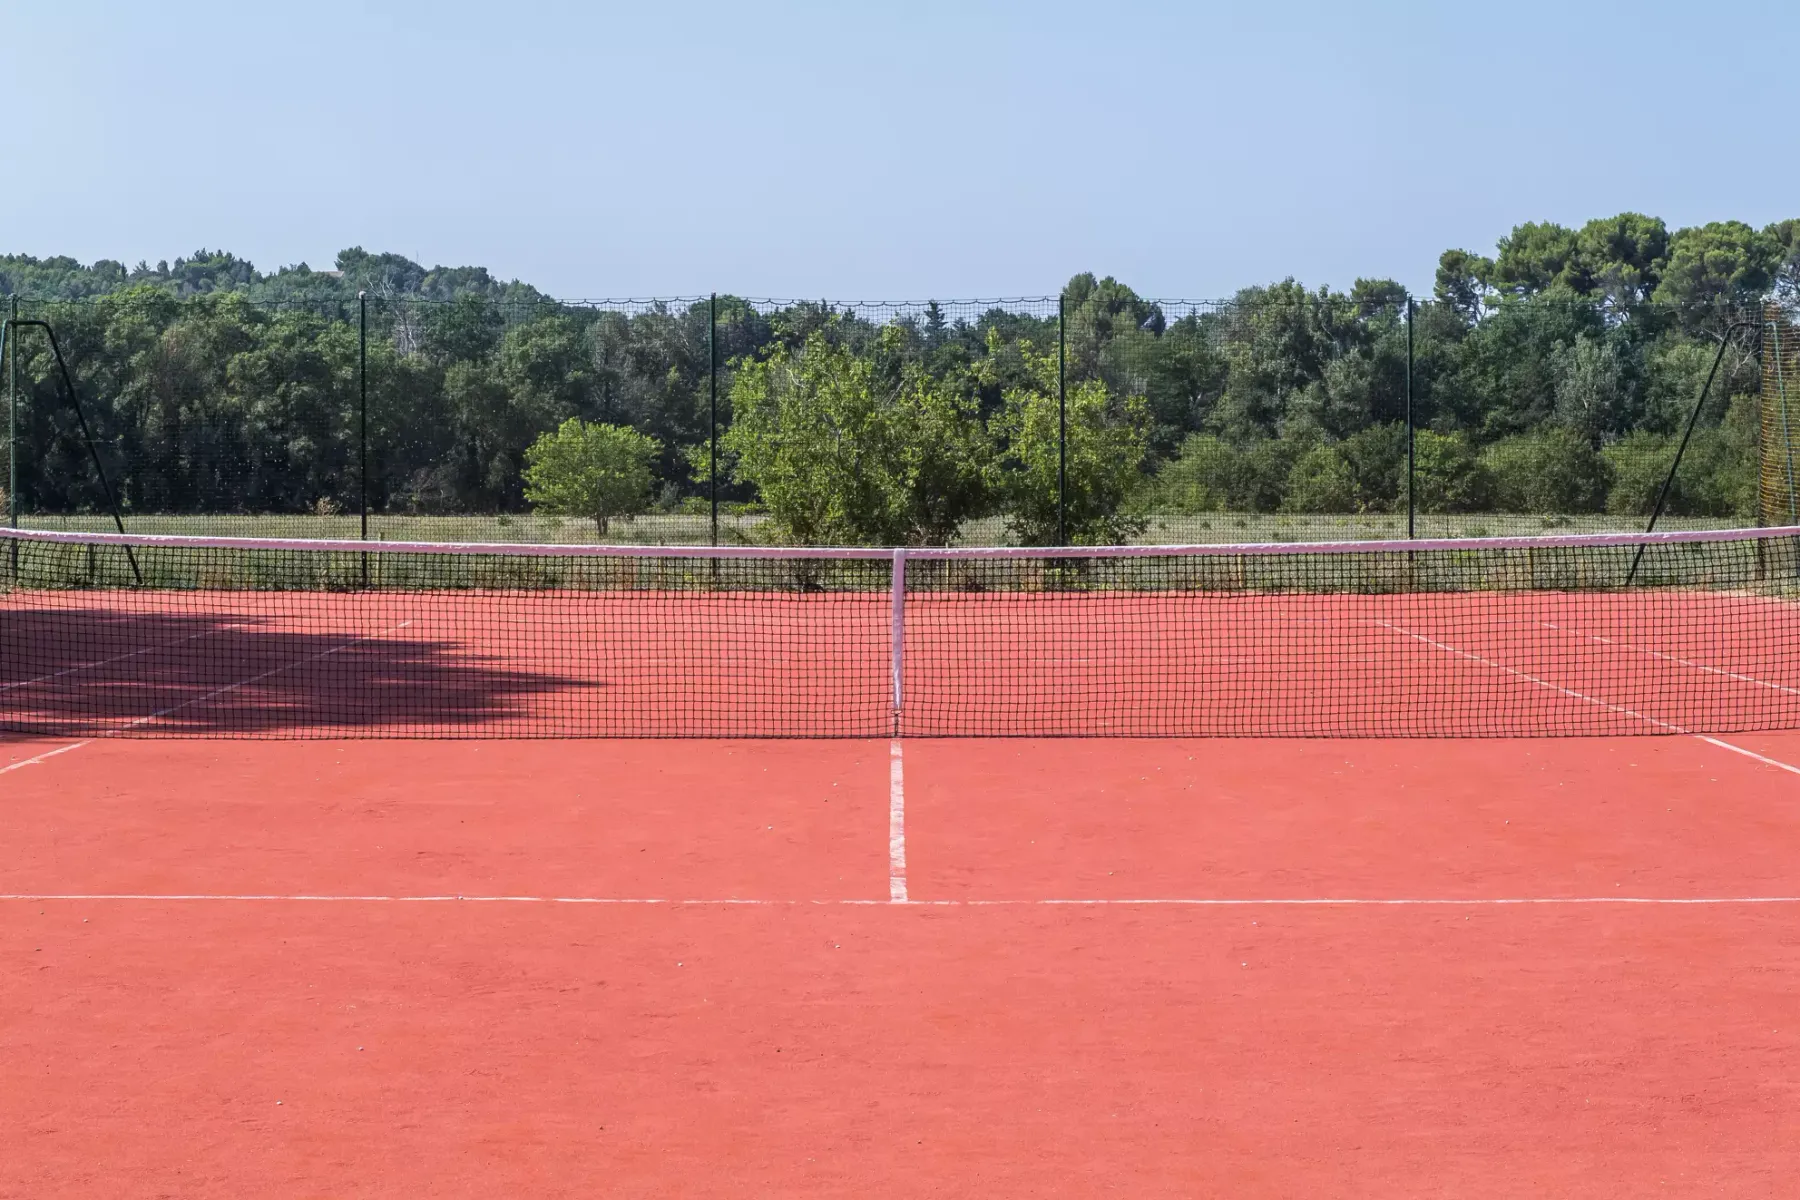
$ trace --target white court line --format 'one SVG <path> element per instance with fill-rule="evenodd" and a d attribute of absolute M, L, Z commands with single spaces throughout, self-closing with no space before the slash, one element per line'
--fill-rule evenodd
<path fill-rule="evenodd" d="M 409 626 L 412 618 L 377 633 L 360 637 L 302 659 L 290 662 L 135 719 L 116 729 L 104 731 L 91 738 L 64 746 L 41 755 L 0 768 L 0 775 L 22 767 L 40 763 L 49 758 L 78 749 L 100 739 L 119 735 L 145 724 L 296 667 L 327 657 L 359 644 L 382 637 Z"/>
<path fill-rule="evenodd" d="M 172 641 L 143 647 L 99 660 L 94 660 L 30 679 L 0 685 L 0 693 L 32 686 L 75 673 L 105 666 L 147 653 L 179 646 L 196 639 L 243 628 L 241 622 L 197 633 Z"/>
<path fill-rule="evenodd" d="M 1730 751 L 1800 776 L 1800 767 L 1769 757 L 1709 735 L 1696 734 L 1684 728 L 1574 690 L 1551 683 L 1535 676 L 1385 621 L 1375 620 L 1376 624 L 1462 658 L 1482 664 L 1559 693 L 1646 722 L 1674 733 L 1693 737 L 1716 747 Z"/>
<path fill-rule="evenodd" d="M 646 898 L 542 895 L 476 895 L 108 893 L 0 894 L 0 902 L 82 902 L 304 904 L 499 904 L 643 907 L 929 907 L 970 908 L 993 907 L 1372 907 L 1673 906 L 1778 905 L 1800 904 L 1800 896 L 1645 897 L 1641 896 L 1511 897 L 1300 897 L 957 899 L 889 901 L 866 899 L 809 899 Z"/>
<path fill-rule="evenodd" d="M 890 901 L 896 903 L 907 902 L 903 754 L 901 739 L 895 738 L 890 742 L 889 865 L 889 881 Z"/>
<path fill-rule="evenodd" d="M 1373 623 L 1395 632 L 1451 654 L 1498 670 L 1569 697 L 1589 703 L 1679 734 L 1688 734 L 1688 730 L 1635 711 L 1559 685 L 1476 654 L 1466 651 L 1384 620 L 1375 619 Z"/>
<path fill-rule="evenodd" d="M 74 743 L 65 745 L 53 750 L 43 753 L 31 758 L 12 763 L 0 768 L 0 775 L 17 769 L 41 763 L 48 759 L 80 748 L 90 743 L 94 739 L 87 739 Z"/>
<path fill-rule="evenodd" d="M 1800 776 L 1800 767 L 1788 763 L 1750 750 L 1708 735 L 1692 735 L 1704 742 Z"/>
<path fill-rule="evenodd" d="M 1791 695 L 1800 696 L 1800 690 L 1756 677 L 1714 667 L 1648 648 L 1545 621 L 1539 621 L 1543 626 L 1604 644 L 1618 647 L 1714 675 L 1767 688 Z"/>
<path fill-rule="evenodd" d="M 103 736 L 121 733 L 141 725 L 260 681 L 287 670 L 319 660 L 359 644 L 385 636 L 411 625 L 412 619 L 408 620 L 374 634 L 362 636 L 299 660 L 283 664 L 258 674 L 133 720 L 122 727 Z"/>

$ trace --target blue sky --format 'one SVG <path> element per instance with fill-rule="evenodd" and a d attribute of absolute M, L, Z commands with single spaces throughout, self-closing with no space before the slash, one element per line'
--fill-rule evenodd
<path fill-rule="evenodd" d="M 1759 224 L 1800 213 L 1782 56 L 1800 31 L 1800 5 L 1748 0 L 1724 15 L 1664 1 L 1097 3 L 579 3 L 554 0 L 260 3 L 60 1 L 12 8 L 0 33 L 0 69 L 16 118 L 0 128 L 0 249 L 151 261 L 222 246 L 269 268 L 303 260 L 322 268 L 347 244 L 400 252 L 428 264 L 479 264 L 566 297 L 707 293 L 883 299 L 1041 294 L 1081 269 L 1116 276 L 1146 294 L 1205 298 L 1290 275 L 1314 285 L 1383 275 L 1428 292 L 1438 252 L 1453 245 L 1486 252 L 1516 222 L 1647 211 L 1677 226 L 1733 217 Z"/>

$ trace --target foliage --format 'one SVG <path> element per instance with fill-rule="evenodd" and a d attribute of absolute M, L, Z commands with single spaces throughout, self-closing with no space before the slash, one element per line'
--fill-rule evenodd
<path fill-rule="evenodd" d="M 986 511 L 992 450 L 973 400 L 916 369 L 902 368 L 886 379 L 876 356 L 860 356 L 832 340 L 828 325 L 814 330 L 797 349 L 779 347 L 766 360 L 741 363 L 731 391 L 734 421 L 720 445 L 731 456 L 734 477 L 756 488 L 775 522 L 779 536 L 805 544 L 943 544 L 962 522 Z M 897 347 L 897 333 L 884 333 L 883 346 L 890 356 Z"/>
<path fill-rule="evenodd" d="M 1033 310 L 930 305 L 899 315 L 805 301 L 772 308 L 721 295 L 714 347 L 706 302 L 610 307 L 558 302 L 476 267 L 436 267 L 350 247 L 325 272 L 301 264 L 266 273 L 224 250 L 154 264 L 0 255 L 0 289 L 22 293 L 23 313 L 55 322 L 107 464 L 131 513 L 355 511 L 362 500 L 357 292 L 367 292 L 368 504 L 378 512 L 513 513 L 526 507 L 527 447 L 571 420 L 630 428 L 657 443 L 646 492 L 671 509 L 705 497 L 715 360 L 723 504 L 764 506 L 782 538 L 919 543 L 946 542 L 974 516 L 1004 515 L 1016 537 L 1054 538 L 1058 326 L 1053 302 Z M 1393 280 L 1359 280 L 1345 292 L 1284 280 L 1213 305 L 1150 300 L 1111 276 L 1075 275 L 1061 298 L 1070 426 L 1068 510 L 1073 535 L 1096 542 L 1133 536 L 1146 511 L 1391 511 L 1404 506 L 1404 416 L 1414 414 L 1421 507 L 1638 512 L 1655 471 L 1706 379 L 1725 320 L 1767 292 L 1800 304 L 1800 219 L 1756 229 L 1736 221 L 1672 230 L 1654 216 L 1626 212 L 1573 226 L 1519 224 L 1486 255 L 1456 248 L 1440 257 L 1433 296 L 1408 325 L 1408 295 Z M 85 448 L 40 336 L 21 337 L 19 499 L 24 513 L 94 511 L 102 504 Z M 1671 499 L 1671 511 L 1720 516 L 1749 514 L 1759 365 L 1749 344 L 1730 346 Z"/>
<path fill-rule="evenodd" d="M 599 534 L 605 535 L 611 518 L 636 516 L 647 508 L 651 481 L 650 463 L 660 449 L 657 441 L 628 427 L 602 423 L 588 423 L 572 416 L 554 431 L 541 434 L 525 452 L 525 496 L 537 512 L 551 515 L 588 517 L 595 520 Z"/>
<path fill-rule="evenodd" d="M 1664 515 L 1748 519 L 1754 516 L 1756 481 L 1753 465 L 1754 415 L 1748 403 L 1740 403 L 1720 426 L 1697 430 L 1681 460 L 1664 506 Z M 1680 443 L 1680 435 L 1638 431 L 1603 449 L 1611 484 L 1605 507 L 1609 513 L 1645 518 L 1653 512 Z"/>
<path fill-rule="evenodd" d="M 1055 545 L 1064 521 L 1069 544 L 1090 545 L 1124 542 L 1144 529 L 1145 515 L 1133 505 L 1142 481 L 1141 469 L 1148 450 L 1150 419 L 1148 404 L 1141 395 L 1115 401 L 1102 382 L 1089 380 L 1067 388 L 1066 405 L 1058 395 L 1055 356 L 1037 355 L 1027 344 L 1021 350 L 1032 369 L 1029 383 L 1008 388 L 990 426 L 1001 447 L 997 490 L 1010 529 L 1023 545 Z M 1067 423 L 1066 450 L 1059 454 L 1060 426 Z"/>
<path fill-rule="evenodd" d="M 1440 513 L 1480 512 L 1489 509 L 1494 503 L 1495 482 L 1487 465 L 1482 461 L 1466 436 L 1460 433 L 1445 434 L 1430 430 L 1416 430 L 1414 442 L 1413 490 L 1415 507 L 1419 512 Z M 1401 465 L 1403 489 L 1405 465 Z"/>
<path fill-rule="evenodd" d="M 1584 436 L 1571 428 L 1557 426 L 1500 440 L 1483 450 L 1480 463 L 1492 479 L 1496 507 L 1503 512 L 1571 514 L 1603 511 L 1611 479 L 1607 463 Z"/>
<path fill-rule="evenodd" d="M 1390 511 L 1404 496 L 1405 456 L 1405 428 L 1403 424 L 1370 426 L 1342 440 L 1314 445 L 1300 453 L 1290 470 L 1280 508 L 1297 513 L 1354 513 Z"/>
<path fill-rule="evenodd" d="M 1157 479 L 1154 508 L 1175 515 L 1193 515 L 1230 510 L 1236 497 L 1235 472 L 1240 459 L 1239 452 L 1215 434 L 1192 434 L 1184 441 L 1178 455 L 1163 467 Z"/>

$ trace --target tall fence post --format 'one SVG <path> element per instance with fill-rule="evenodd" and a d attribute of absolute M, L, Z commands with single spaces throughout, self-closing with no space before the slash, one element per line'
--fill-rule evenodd
<path fill-rule="evenodd" d="M 710 539 L 713 546 L 718 546 L 718 413 L 717 292 L 710 294 L 708 343 L 709 355 L 709 486 L 710 508 Z"/>
<path fill-rule="evenodd" d="M 359 396 L 359 511 L 361 540 L 367 541 L 369 536 L 368 518 L 368 447 L 367 392 L 367 314 L 366 291 L 359 291 L 359 355 L 358 374 Z M 368 555 L 364 553 L 361 564 L 362 584 L 366 588 L 369 582 Z"/>
<path fill-rule="evenodd" d="M 1414 330 L 1415 302 L 1409 294 L 1406 303 L 1406 350 L 1405 413 L 1407 448 L 1406 485 L 1407 520 L 1407 539 L 1415 538 L 1416 495 L 1415 490 L 1415 467 L 1414 360 Z"/>
<path fill-rule="evenodd" d="M 8 526 L 18 527 L 18 488 L 17 465 L 18 412 L 17 389 L 17 337 L 16 324 L 19 313 L 18 297 L 13 293 L 10 297 L 10 316 L 12 324 L 8 328 L 5 348 L 8 352 L 9 383 L 8 388 L 8 461 L 7 512 Z M 16 542 L 12 553 L 16 554 Z"/>
<path fill-rule="evenodd" d="M 1058 398 L 1059 412 L 1057 509 L 1058 513 L 1058 545 L 1068 545 L 1066 515 L 1067 482 L 1066 475 L 1067 428 L 1066 422 L 1066 289 L 1058 296 Z"/>

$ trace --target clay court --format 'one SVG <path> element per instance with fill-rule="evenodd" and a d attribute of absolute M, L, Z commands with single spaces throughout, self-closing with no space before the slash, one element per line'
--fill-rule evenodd
<path fill-rule="evenodd" d="M 1696 588 L 1371 595 L 1099 590 L 1076 594 L 675 591 L 360 592 L 20 587 L 6 594 L 0 823 L 8 850 L 0 879 L 0 1123 L 17 1133 L 0 1164 L 0 1195 L 1232 1196 L 1771 1196 L 1800 1166 L 1793 976 L 1800 967 L 1800 748 L 1792 612 L 1772 589 L 1709 576 Z M 729 714 L 776 737 L 691 737 Z M 1319 736 L 1191 736 L 1287 723 Z M 1131 737 L 1041 737 L 1084 720 Z M 144 556 L 228 552 L 135 540 Z M 622 720 L 671 737 L 606 736 Z M 1581 736 L 1477 736 L 1510 727 Z M 918 736 L 957 727 L 1018 736 Z"/>

